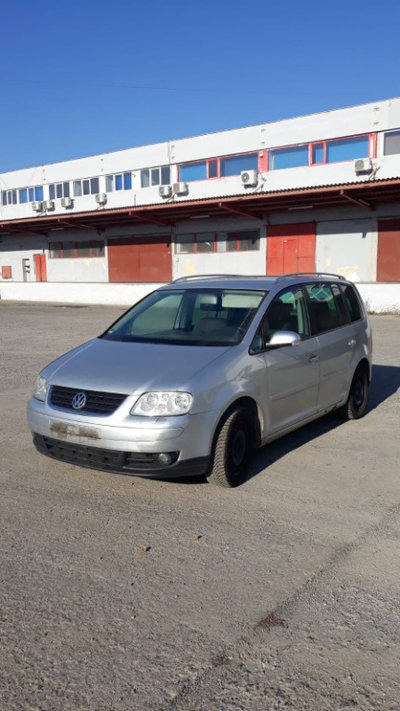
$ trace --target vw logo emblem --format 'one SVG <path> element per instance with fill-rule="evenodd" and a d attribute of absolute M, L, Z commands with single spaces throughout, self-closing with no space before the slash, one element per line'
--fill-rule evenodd
<path fill-rule="evenodd" d="M 77 410 L 80 410 L 84 408 L 87 402 L 87 396 L 85 392 L 80 391 L 75 394 L 72 400 L 72 407 Z"/>

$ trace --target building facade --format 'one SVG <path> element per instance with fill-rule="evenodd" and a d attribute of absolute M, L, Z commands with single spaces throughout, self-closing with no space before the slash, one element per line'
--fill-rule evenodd
<path fill-rule="evenodd" d="M 130 304 L 160 284 L 182 276 L 207 273 L 276 274 L 300 271 L 337 272 L 356 282 L 371 311 L 400 312 L 400 98 L 312 115 L 146 146 L 0 174 L 0 299 L 60 302 Z"/>

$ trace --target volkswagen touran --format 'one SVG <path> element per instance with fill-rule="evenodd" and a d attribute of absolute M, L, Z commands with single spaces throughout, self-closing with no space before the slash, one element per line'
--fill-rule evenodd
<path fill-rule="evenodd" d="M 236 486 L 245 479 L 251 451 L 335 409 L 347 419 L 358 419 L 365 413 L 371 373 L 372 338 L 365 307 L 354 285 L 338 275 L 306 273 L 271 277 L 212 275 L 181 278 L 147 295 L 101 334 L 52 362 L 38 375 L 28 406 L 28 419 L 36 449 L 49 457 L 85 467 L 153 477 L 205 476 L 209 481 L 224 486 Z"/>

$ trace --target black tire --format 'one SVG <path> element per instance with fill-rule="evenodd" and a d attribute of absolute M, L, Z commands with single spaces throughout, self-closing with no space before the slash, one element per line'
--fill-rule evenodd
<path fill-rule="evenodd" d="M 347 420 L 351 420 L 358 419 L 364 416 L 367 407 L 368 393 L 368 389 L 369 385 L 367 372 L 365 368 L 359 367 L 354 374 L 346 404 L 339 409 L 339 413 L 341 417 Z"/>
<path fill-rule="evenodd" d="M 208 482 L 224 487 L 235 487 L 242 483 L 246 476 L 248 464 L 252 452 L 251 419 L 250 411 L 239 407 L 227 413 L 220 426 L 216 438 L 211 466 L 207 478 Z"/>

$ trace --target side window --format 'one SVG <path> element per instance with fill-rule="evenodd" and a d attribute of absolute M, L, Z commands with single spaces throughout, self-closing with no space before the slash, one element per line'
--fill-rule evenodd
<path fill-rule="evenodd" d="M 298 288 L 288 289 L 280 293 L 269 306 L 261 325 L 261 332 L 263 343 L 268 342 L 273 334 L 277 331 L 292 331 L 297 333 L 304 339 L 310 336 L 310 331 L 304 295 L 302 289 Z"/>
<path fill-rule="evenodd" d="M 343 324 L 343 315 L 341 314 L 330 284 L 322 283 L 307 285 L 306 288 L 309 298 L 310 314 L 314 333 L 321 333 L 338 327 Z"/>
<path fill-rule="evenodd" d="M 355 292 L 352 286 L 348 285 L 341 285 L 341 288 L 348 311 L 349 312 L 351 321 L 355 321 L 361 319 L 362 316 L 359 301 Z"/>

